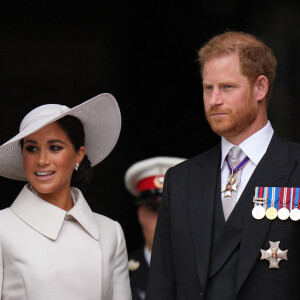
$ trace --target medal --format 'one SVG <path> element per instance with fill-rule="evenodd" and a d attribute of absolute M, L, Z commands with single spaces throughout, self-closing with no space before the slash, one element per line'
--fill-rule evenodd
<path fill-rule="evenodd" d="M 275 209 L 273 205 L 272 207 L 268 208 L 266 212 L 266 217 L 270 220 L 274 220 L 277 216 L 278 213 L 277 212 L 276 207 Z"/>
<path fill-rule="evenodd" d="M 252 216 L 256 219 L 258 220 L 263 219 L 266 213 L 266 205 L 268 201 L 266 196 L 268 193 L 268 188 L 258 187 L 256 187 L 255 190 L 255 196 L 253 197 L 254 207 L 252 210 Z"/>
<path fill-rule="evenodd" d="M 271 202 L 270 200 L 270 196 L 268 199 L 268 207 L 269 207 L 266 212 L 266 217 L 270 220 L 274 220 L 277 216 L 277 207 L 276 208 L 275 205 L 277 206 L 278 199 L 278 192 L 279 188 L 278 187 L 274 187 L 270 189 L 269 190 L 269 196 L 271 192 Z"/>
<path fill-rule="evenodd" d="M 290 214 L 289 210 L 285 207 L 281 208 L 278 212 L 278 218 L 281 220 L 287 220 L 289 218 Z"/>
<path fill-rule="evenodd" d="M 255 219 L 259 220 L 263 218 L 264 218 L 264 217 L 266 214 L 265 208 L 263 206 L 259 205 L 255 207 L 254 207 L 252 211 L 252 215 Z"/>
<path fill-rule="evenodd" d="M 228 157 L 225 159 L 227 163 L 229 170 L 229 177 L 227 181 L 227 183 L 221 191 L 222 192 L 224 192 L 224 197 L 231 197 L 232 195 L 232 191 L 237 191 L 237 189 L 239 182 L 237 182 L 235 177 L 234 176 L 237 171 L 242 169 L 250 160 L 246 155 L 243 160 L 234 168 L 231 167 Z"/>
<path fill-rule="evenodd" d="M 299 221 L 300 219 L 300 210 L 298 208 L 294 208 L 290 213 L 290 219 L 294 221 Z"/>
<path fill-rule="evenodd" d="M 278 211 L 278 218 L 281 220 L 286 220 L 288 219 L 290 214 L 288 209 L 286 207 L 289 202 L 287 203 L 287 199 L 290 199 L 290 196 L 291 188 L 287 188 L 285 187 L 280 189 L 280 203 L 278 204 L 282 204 L 282 209 L 281 207 Z"/>
<path fill-rule="evenodd" d="M 237 191 L 238 182 L 234 182 L 237 180 L 234 177 L 233 172 L 230 177 L 228 179 L 227 183 L 223 189 L 222 188 L 222 192 L 225 192 L 224 197 L 230 196 L 232 195 L 232 191 Z"/>
<path fill-rule="evenodd" d="M 282 251 L 279 247 L 280 241 L 275 242 L 269 241 L 270 245 L 270 249 L 266 250 L 261 249 L 261 260 L 265 260 L 264 259 L 268 260 L 270 264 L 269 267 L 270 268 L 279 268 L 279 262 L 282 260 L 287 260 L 287 254 L 288 250 L 286 250 Z"/>
<path fill-rule="evenodd" d="M 291 204 L 291 208 L 290 215 L 291 220 L 295 221 L 299 221 L 300 219 L 300 210 L 298 209 L 299 199 L 299 188 L 292 188 Z"/>

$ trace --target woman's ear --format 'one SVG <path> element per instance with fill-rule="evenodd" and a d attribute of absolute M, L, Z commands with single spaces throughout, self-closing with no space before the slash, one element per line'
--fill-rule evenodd
<path fill-rule="evenodd" d="M 77 152 L 76 158 L 76 162 L 80 164 L 82 161 L 86 153 L 86 148 L 83 146 L 81 146 Z"/>

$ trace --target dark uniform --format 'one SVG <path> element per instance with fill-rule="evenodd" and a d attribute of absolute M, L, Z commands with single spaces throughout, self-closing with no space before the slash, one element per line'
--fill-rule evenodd
<path fill-rule="evenodd" d="M 147 283 L 149 268 L 149 267 L 144 255 L 144 247 L 140 247 L 140 248 L 129 256 L 129 271 L 131 287 L 133 300 L 143 300 L 145 299 Z M 130 268 L 131 262 L 135 265 L 138 267 L 136 268 Z"/>

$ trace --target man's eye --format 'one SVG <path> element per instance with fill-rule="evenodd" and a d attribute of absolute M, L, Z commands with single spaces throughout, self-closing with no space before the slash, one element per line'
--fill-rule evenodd
<path fill-rule="evenodd" d="M 205 90 L 209 91 L 213 90 L 213 87 L 211 86 L 205 86 Z"/>
<path fill-rule="evenodd" d="M 26 146 L 25 149 L 26 151 L 31 153 L 37 151 L 37 148 L 34 146 Z"/>
<path fill-rule="evenodd" d="M 224 88 L 226 89 L 230 89 L 234 87 L 231 85 L 225 85 Z"/>
<path fill-rule="evenodd" d="M 54 145 L 51 145 L 50 148 L 51 151 L 58 151 L 62 149 L 62 147 Z"/>

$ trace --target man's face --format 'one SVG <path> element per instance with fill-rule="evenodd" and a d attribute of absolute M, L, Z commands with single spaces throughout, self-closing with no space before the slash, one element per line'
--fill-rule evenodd
<path fill-rule="evenodd" d="M 248 78 L 241 73 L 239 59 L 237 54 L 213 58 L 205 62 L 203 70 L 203 94 L 205 111 L 206 117 L 213 131 L 231 141 L 240 136 L 246 136 L 249 131 L 250 133 L 258 114 L 258 105 L 253 96 L 253 88 L 250 84 Z"/>

